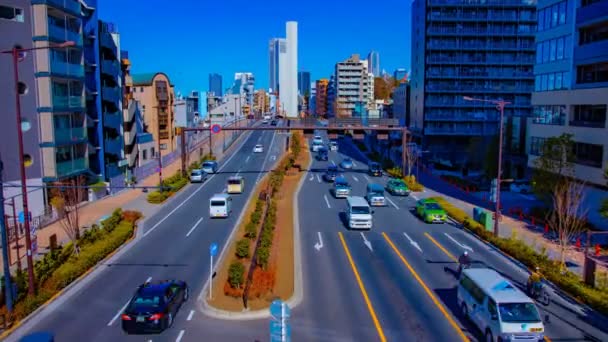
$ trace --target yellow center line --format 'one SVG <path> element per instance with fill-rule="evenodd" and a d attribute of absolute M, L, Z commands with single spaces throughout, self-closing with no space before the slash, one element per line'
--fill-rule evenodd
<path fill-rule="evenodd" d="M 423 234 L 430 240 L 440 249 L 452 260 L 457 262 L 459 260 L 455 257 L 448 251 L 438 242 L 426 232 Z"/>
<path fill-rule="evenodd" d="M 421 286 L 422 286 L 426 293 L 445 317 L 448 321 L 450 325 L 454 328 L 462 340 L 463 341 L 470 342 L 469 338 L 465 335 L 459 326 L 456 322 L 441 303 L 436 297 L 417 273 L 398 249 L 386 233 L 383 232 L 382 234 L 384 238 L 401 260 Z"/>
<path fill-rule="evenodd" d="M 550 338 L 546 336 L 544 336 L 544 340 L 548 342 L 552 342 Z"/>
<path fill-rule="evenodd" d="M 385 342 L 387 341 L 381 326 L 368 295 L 352 257 L 346 243 L 342 233 L 338 232 L 341 242 L 346 254 L 348 259 L 365 301 L 381 341 L 381 342 Z"/>

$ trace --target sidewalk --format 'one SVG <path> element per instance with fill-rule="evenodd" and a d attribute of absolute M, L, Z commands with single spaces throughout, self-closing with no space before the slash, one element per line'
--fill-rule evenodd
<path fill-rule="evenodd" d="M 136 210 L 142 212 L 144 218 L 154 214 L 162 204 L 152 204 L 147 201 L 148 192 L 144 193 L 140 187 L 135 189 L 126 189 L 114 195 L 107 196 L 94 202 L 85 203 L 79 210 L 79 219 L 81 227 L 86 228 L 108 216 L 117 208 L 122 208 L 126 210 Z M 61 224 L 61 220 L 37 230 L 38 253 L 34 255 L 35 260 L 41 258 L 49 249 L 49 240 L 52 235 L 56 235 L 58 244 L 62 245 L 70 241 Z M 224 151 L 238 139 L 238 135 L 230 131 L 223 131 L 213 135 L 212 144 L 215 157 L 219 160 L 224 157 Z M 179 158 L 170 164 L 164 165 L 162 171 L 163 177 L 170 177 L 181 169 L 181 159 Z M 156 173 L 139 182 L 136 186 L 158 186 L 160 176 Z M 21 258 L 21 268 L 26 269 L 25 248 L 25 238 L 21 237 L 19 243 L 19 254 Z M 17 253 L 14 242 L 11 246 L 11 270 L 15 270 L 17 266 Z M 194 161 L 198 154 L 199 146 L 194 151 L 190 151 L 190 160 Z M 208 141 L 201 145 L 206 155 L 208 148 Z M 2 255 L 0 255 L 0 262 L 2 262 Z M 2 269 L 0 275 L 3 275 Z"/>

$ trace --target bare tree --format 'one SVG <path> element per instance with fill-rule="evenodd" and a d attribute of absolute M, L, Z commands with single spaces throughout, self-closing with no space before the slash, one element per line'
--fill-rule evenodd
<path fill-rule="evenodd" d="M 581 205 L 583 200 L 585 187 L 584 183 L 579 182 L 568 179 L 564 179 L 553 187 L 552 193 L 553 209 L 549 215 L 548 220 L 551 225 L 558 233 L 558 240 L 560 252 L 560 261 L 562 270 L 566 270 L 566 258 L 565 253 L 570 243 L 575 236 L 585 230 L 585 225 L 586 221 L 582 218 L 586 216 L 587 209 L 582 208 Z"/>
<path fill-rule="evenodd" d="M 66 182 L 55 184 L 57 187 L 52 189 L 52 203 L 58 213 L 61 226 L 63 230 L 74 245 L 74 250 L 75 254 L 79 254 L 79 247 L 77 243 L 80 238 L 79 211 L 79 206 L 83 199 L 83 191 L 82 187 L 85 182 L 83 177 L 77 177 L 76 179 Z"/>
<path fill-rule="evenodd" d="M 406 138 L 406 146 L 402 146 L 402 147 L 405 151 L 405 161 L 406 165 L 403 165 L 403 167 L 407 167 L 407 174 L 411 176 L 412 169 L 414 164 L 416 160 L 418 151 L 417 150 L 412 143 L 412 135 L 407 133 Z"/>

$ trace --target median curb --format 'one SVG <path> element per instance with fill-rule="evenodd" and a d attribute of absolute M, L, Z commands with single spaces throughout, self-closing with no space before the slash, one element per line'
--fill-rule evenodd
<path fill-rule="evenodd" d="M 303 274 L 302 269 L 301 234 L 299 222 L 299 218 L 298 199 L 300 191 L 307 177 L 302 177 L 299 182 L 297 189 L 293 194 L 294 210 L 293 220 L 294 224 L 294 291 L 292 295 L 285 303 L 292 309 L 299 305 L 303 300 Z M 207 301 L 207 297 L 201 298 L 207 292 L 208 282 L 198 298 L 202 303 L 201 311 L 208 316 L 219 319 L 230 320 L 255 320 L 268 318 L 271 316 L 269 308 L 252 311 L 248 310 L 244 310 L 240 312 L 236 312 L 218 309 L 210 306 Z M 312 154 L 306 170 L 309 170 L 313 162 Z M 220 258 L 224 257 L 224 251 L 228 248 L 223 248 Z M 235 226 L 235 228 L 240 224 L 241 216 Z M 232 238 L 236 228 L 229 238 Z"/>

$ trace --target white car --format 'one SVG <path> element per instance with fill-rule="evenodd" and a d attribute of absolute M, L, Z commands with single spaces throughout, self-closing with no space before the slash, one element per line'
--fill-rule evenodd
<path fill-rule="evenodd" d="M 254 153 L 263 153 L 264 150 L 263 145 L 259 144 L 255 145 L 255 146 L 253 150 Z"/>
<path fill-rule="evenodd" d="M 335 141 L 331 141 L 329 144 L 330 150 L 333 151 L 338 151 L 338 145 Z"/>
<path fill-rule="evenodd" d="M 323 144 L 323 140 L 322 137 L 317 135 L 318 136 L 314 136 L 313 140 L 313 144 L 317 144 L 321 145 Z"/>
<path fill-rule="evenodd" d="M 532 187 L 530 183 L 526 181 L 514 181 L 514 182 L 510 184 L 510 191 L 512 192 L 525 194 L 532 193 Z"/>

